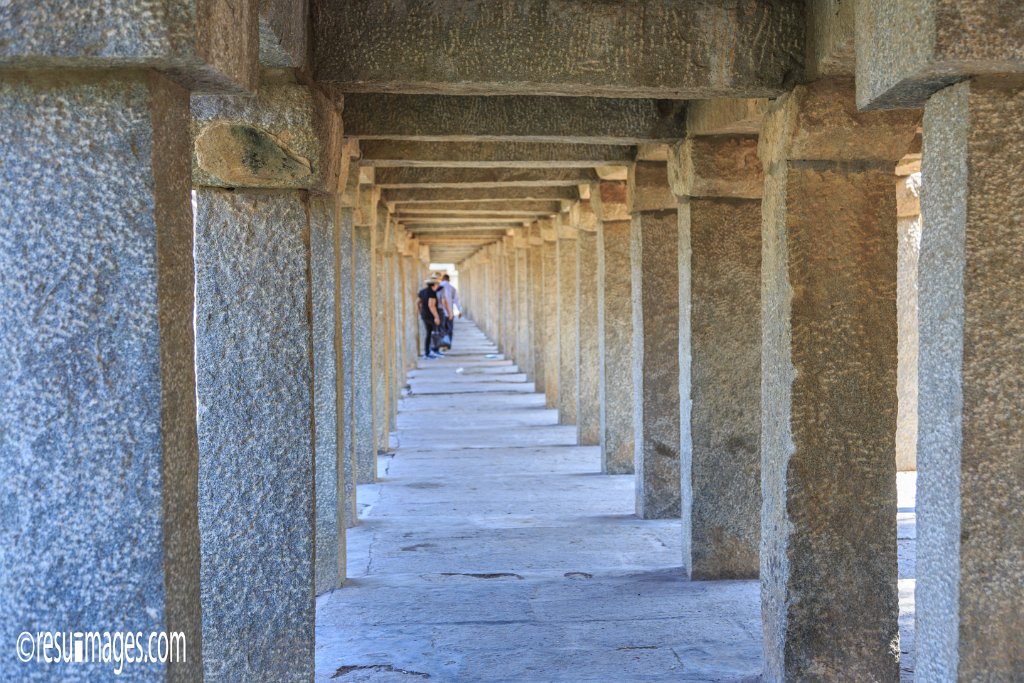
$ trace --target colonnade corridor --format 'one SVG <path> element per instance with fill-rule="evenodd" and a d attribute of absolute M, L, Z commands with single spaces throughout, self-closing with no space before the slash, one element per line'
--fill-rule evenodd
<path fill-rule="evenodd" d="M 397 449 L 393 457 L 380 457 L 379 483 L 359 486 L 361 521 L 348 535 L 348 581 L 343 589 L 317 598 L 316 673 L 318 681 L 396 681 L 421 679 L 479 681 L 755 680 L 762 667 L 758 581 L 688 582 L 682 569 L 680 520 L 640 520 L 634 514 L 634 475 L 601 475 L 598 446 L 576 446 L 576 426 L 558 425 L 557 410 L 545 408 L 544 395 L 470 322 L 457 322 L 453 351 L 444 359 L 422 360 L 410 374 L 410 392 L 400 403 Z"/>

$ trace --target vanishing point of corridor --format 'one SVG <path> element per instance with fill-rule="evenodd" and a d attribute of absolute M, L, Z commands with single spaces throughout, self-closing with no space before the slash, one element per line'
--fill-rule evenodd
<path fill-rule="evenodd" d="M 640 520 L 634 514 L 633 475 L 600 475 L 600 448 L 576 446 L 576 426 L 557 424 L 557 411 L 544 408 L 544 398 L 471 322 L 457 322 L 455 346 L 445 359 L 420 360 L 400 405 L 398 447 L 393 457 L 380 457 L 379 483 L 360 486 L 360 524 L 349 532 L 347 587 L 317 598 L 316 680 L 358 681 L 451 680 L 477 681 L 754 680 L 762 668 L 758 581 L 688 582 L 681 568 L 680 520 Z"/>

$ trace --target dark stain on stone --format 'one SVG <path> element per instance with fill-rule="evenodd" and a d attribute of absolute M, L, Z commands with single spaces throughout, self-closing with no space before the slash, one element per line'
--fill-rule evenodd
<path fill-rule="evenodd" d="M 565 578 L 569 578 L 576 579 L 574 578 L 592 579 L 593 575 L 586 572 L 571 571 L 565 573 L 564 576 Z"/>
<path fill-rule="evenodd" d="M 309 173 L 309 168 L 305 165 L 291 152 L 285 149 L 276 138 L 267 132 L 251 126 L 241 125 L 232 125 L 230 129 L 232 136 L 236 138 L 244 150 L 241 160 L 242 164 L 256 177 L 263 177 L 268 168 L 276 176 L 306 177 Z"/>
<path fill-rule="evenodd" d="M 440 483 L 432 482 L 413 482 L 415 483 L 406 484 L 406 488 L 423 489 L 435 489 L 442 488 L 444 485 Z"/>
<path fill-rule="evenodd" d="M 349 665 L 338 668 L 331 678 L 337 679 L 357 671 L 365 671 L 395 673 L 402 675 L 422 678 L 427 679 L 431 678 L 430 674 L 422 672 L 406 670 L 397 668 L 390 664 L 374 664 L 372 665 Z"/>
<path fill-rule="evenodd" d="M 488 573 L 466 573 L 444 572 L 441 576 L 464 576 L 481 579 L 514 578 L 518 580 L 523 580 L 523 576 L 513 573 L 504 572 Z"/>
<path fill-rule="evenodd" d="M 400 548 L 403 551 L 415 551 L 421 549 L 433 548 L 437 546 L 432 543 L 420 543 L 413 545 Z"/>
<path fill-rule="evenodd" d="M 658 649 L 658 646 L 648 645 L 641 646 L 623 646 L 615 649 L 619 651 L 638 650 L 654 650 Z"/>

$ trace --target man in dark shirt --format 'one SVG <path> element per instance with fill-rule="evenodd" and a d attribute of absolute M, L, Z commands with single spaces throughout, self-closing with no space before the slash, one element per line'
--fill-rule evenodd
<path fill-rule="evenodd" d="M 438 283 L 436 279 L 431 278 L 426 281 L 426 286 L 419 291 L 416 306 L 426 329 L 424 349 L 424 357 L 429 359 L 440 357 L 432 351 L 432 333 L 441 323 L 439 315 L 437 293 Z"/>

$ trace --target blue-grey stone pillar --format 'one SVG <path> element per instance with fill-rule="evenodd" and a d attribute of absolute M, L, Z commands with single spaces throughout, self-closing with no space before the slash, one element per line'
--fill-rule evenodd
<path fill-rule="evenodd" d="M 353 432 L 352 439 L 356 465 L 356 482 L 360 484 L 376 482 L 376 456 L 372 361 L 372 311 L 370 302 L 371 276 L 371 228 L 367 225 L 355 225 L 353 229 L 352 257 L 353 261 L 352 295 L 353 299 L 352 338 L 352 413 L 351 424 Z"/>
<path fill-rule="evenodd" d="M 203 651 L 206 680 L 309 680 L 313 668 L 315 470 L 311 256 L 307 198 L 305 191 L 235 191 L 205 187 L 197 189 L 196 252 L 196 371 L 199 406 L 199 488 L 202 561 Z"/>
<path fill-rule="evenodd" d="M 63 630 L 181 631 L 186 635 L 187 653 L 185 663 L 134 665 L 131 674 L 140 678 L 197 680 L 202 674 L 197 505 L 197 447 L 192 318 L 193 290 L 192 224 L 189 197 L 189 93 L 183 88 L 157 75 L 25 74 L 0 78 L 0 311 L 0 639 L 8 649 L 0 658 L 0 680 L 81 680 L 113 672 L 69 663 L 19 662 L 13 650 L 20 632 Z"/>
<path fill-rule="evenodd" d="M 338 215 L 336 240 L 337 270 L 339 277 L 337 282 L 336 303 L 339 330 L 338 345 L 338 360 L 340 368 L 339 404 L 340 448 L 345 480 L 344 507 L 343 511 L 346 529 L 358 524 L 357 507 L 357 470 L 353 423 L 354 385 L 353 293 L 354 281 L 354 200 L 358 186 L 358 173 L 353 169 L 349 176 L 345 192 L 341 195 Z"/>

